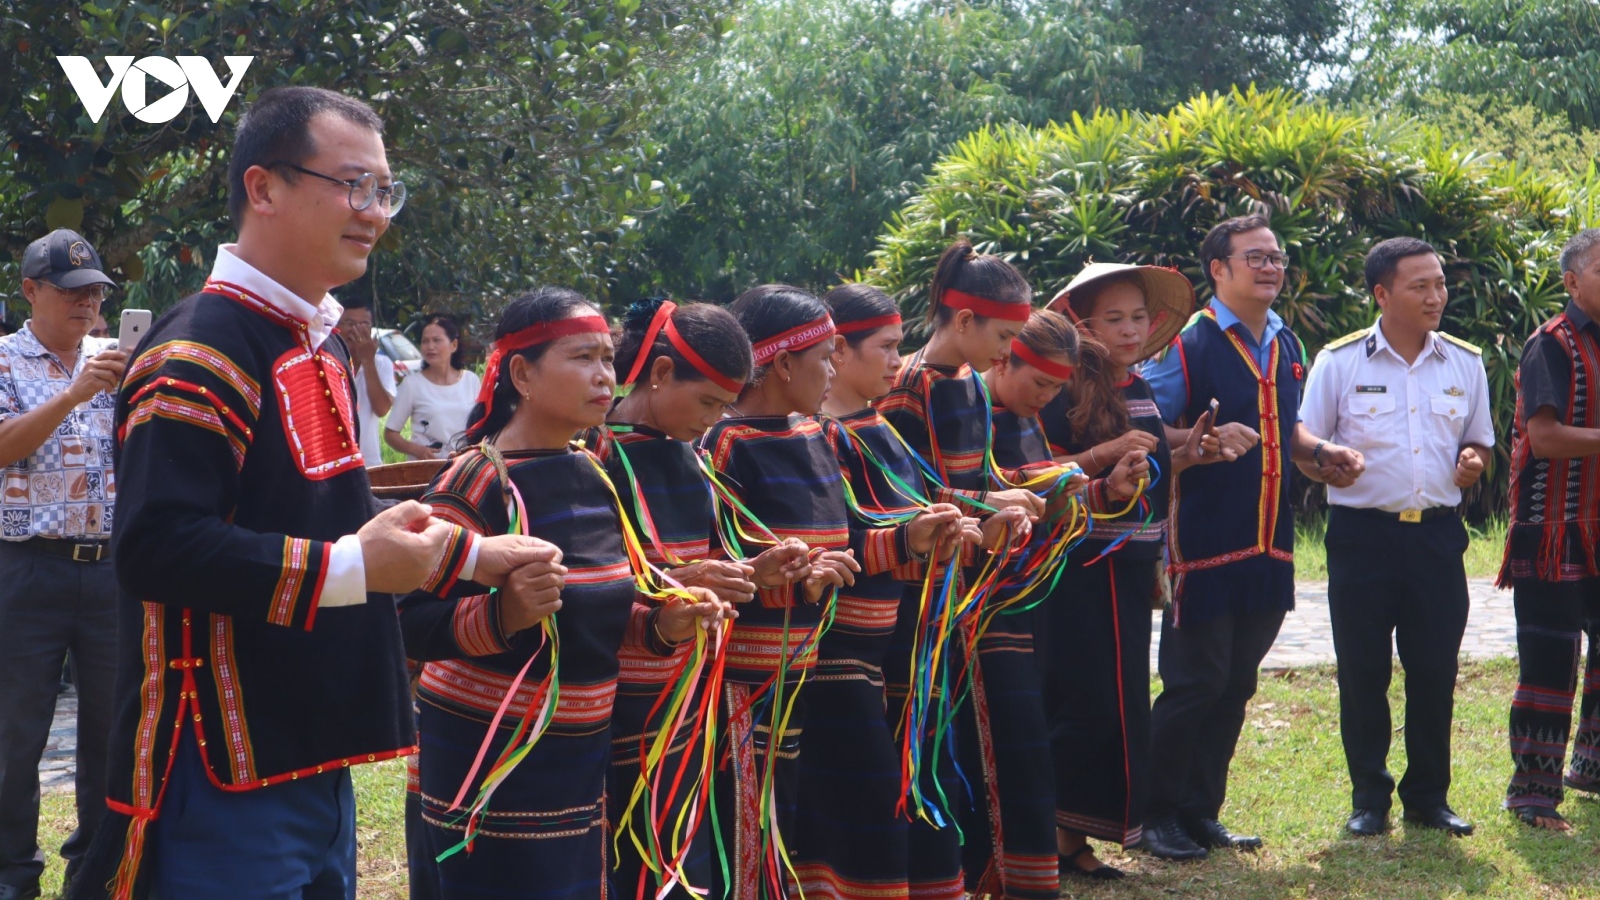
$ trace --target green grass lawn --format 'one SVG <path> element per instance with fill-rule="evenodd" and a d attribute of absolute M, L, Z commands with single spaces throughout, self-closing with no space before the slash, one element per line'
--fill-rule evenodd
<path fill-rule="evenodd" d="M 1494 578 L 1500 569 L 1506 536 L 1506 520 L 1494 518 L 1484 528 L 1468 525 L 1470 543 L 1464 558 L 1466 573 L 1469 578 Z M 1326 554 L 1324 545 L 1325 521 L 1319 519 L 1309 524 L 1298 524 L 1296 531 L 1295 556 L 1295 573 L 1298 581 L 1327 581 Z"/>
<path fill-rule="evenodd" d="M 1499 807 L 1510 766 L 1503 731 L 1516 665 L 1508 660 L 1463 666 L 1457 693 L 1453 807 L 1478 825 L 1478 834 L 1462 840 L 1399 825 L 1385 838 L 1360 840 L 1344 837 L 1341 826 L 1348 811 L 1348 788 L 1337 724 L 1337 697 L 1331 668 L 1312 668 L 1264 676 L 1240 741 L 1224 821 L 1238 829 L 1263 835 L 1267 847 L 1257 855 L 1224 853 L 1205 863 L 1175 864 L 1103 849 L 1112 862 L 1131 870 L 1129 879 L 1113 885 L 1087 887 L 1068 881 L 1063 897 L 1240 900 L 1279 900 L 1283 898 L 1600 898 L 1600 802 L 1573 796 L 1563 807 L 1577 830 L 1569 835 L 1532 832 Z M 397 762 L 355 769 L 360 799 L 361 897 L 401 900 L 406 897 L 402 827 L 403 766 Z M 46 796 L 46 847 L 58 847 L 72 825 L 70 795 Z M 1397 774 L 1405 770 L 1399 731 L 1391 767 Z M 60 865 L 53 860 L 46 883 L 60 879 Z"/>

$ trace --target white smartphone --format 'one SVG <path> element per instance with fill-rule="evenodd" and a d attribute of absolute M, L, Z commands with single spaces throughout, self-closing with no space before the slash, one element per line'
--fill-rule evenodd
<path fill-rule="evenodd" d="M 150 310 L 142 309 L 125 309 L 121 312 L 120 327 L 118 335 L 119 350 L 130 353 L 134 350 L 149 328 L 152 322 L 152 314 Z"/>

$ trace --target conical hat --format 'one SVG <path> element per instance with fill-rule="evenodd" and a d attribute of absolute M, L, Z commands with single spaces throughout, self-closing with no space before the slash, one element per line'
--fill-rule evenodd
<path fill-rule="evenodd" d="M 1165 348 L 1182 329 L 1195 308 L 1195 296 L 1192 283 L 1175 268 L 1111 263 L 1090 263 L 1048 303 L 1048 308 L 1067 314 L 1075 323 L 1080 323 L 1090 311 L 1071 300 L 1074 292 L 1087 299 L 1091 294 L 1085 288 L 1110 277 L 1134 275 L 1130 278 L 1141 286 L 1151 319 L 1150 335 L 1141 351 L 1141 359 L 1147 359 Z"/>

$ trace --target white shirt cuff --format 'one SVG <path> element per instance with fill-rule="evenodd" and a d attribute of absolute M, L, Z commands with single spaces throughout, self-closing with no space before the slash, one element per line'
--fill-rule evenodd
<path fill-rule="evenodd" d="M 318 608 L 351 606 L 365 603 L 367 599 L 363 553 L 358 536 L 353 534 L 342 537 L 335 542 L 330 555 L 329 565 L 317 603 Z"/>
<path fill-rule="evenodd" d="M 458 577 L 461 581 L 472 581 L 474 575 L 480 547 L 482 542 L 480 536 L 473 534 L 469 534 L 470 546 L 467 557 Z"/>

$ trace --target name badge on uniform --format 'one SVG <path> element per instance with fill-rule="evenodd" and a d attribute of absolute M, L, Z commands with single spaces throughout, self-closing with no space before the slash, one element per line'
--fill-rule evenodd
<path fill-rule="evenodd" d="M 1453 397 L 1460 397 L 1464 396 L 1465 392 L 1464 390 L 1456 386 L 1452 386 L 1444 391 L 1445 395 Z"/>
<path fill-rule="evenodd" d="M 1387 392 L 1387 385 L 1356 385 L 1356 392 L 1360 394 L 1382 394 Z"/>

